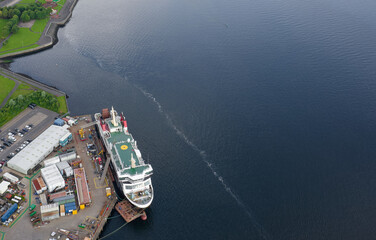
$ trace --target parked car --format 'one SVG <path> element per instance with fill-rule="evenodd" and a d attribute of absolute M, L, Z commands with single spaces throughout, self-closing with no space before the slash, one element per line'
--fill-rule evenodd
<path fill-rule="evenodd" d="M 29 104 L 28 107 L 32 109 L 36 108 L 35 107 L 35 105 L 33 104 Z"/>
<path fill-rule="evenodd" d="M 24 128 L 22 130 L 26 132 L 28 132 L 28 129 Z"/>

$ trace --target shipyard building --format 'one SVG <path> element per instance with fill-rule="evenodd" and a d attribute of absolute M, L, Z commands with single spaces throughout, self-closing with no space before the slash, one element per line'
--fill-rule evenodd
<path fill-rule="evenodd" d="M 24 174 L 27 174 L 43 160 L 57 147 L 62 144 L 66 146 L 66 143 L 72 139 L 72 134 L 67 130 L 67 126 L 61 126 L 53 125 L 48 128 L 28 145 L 20 152 L 10 160 L 7 164 L 8 167 L 17 171 Z"/>

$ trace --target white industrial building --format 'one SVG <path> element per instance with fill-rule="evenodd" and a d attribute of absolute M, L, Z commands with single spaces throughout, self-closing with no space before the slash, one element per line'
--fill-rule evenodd
<path fill-rule="evenodd" d="M 59 142 L 63 136 L 67 135 L 69 132 L 65 126 L 64 127 L 53 125 L 48 128 L 28 145 L 20 152 L 13 157 L 7 164 L 8 167 L 17 171 L 24 174 L 28 174 L 28 171 L 32 169 L 37 165 L 44 159 L 52 152 L 54 148 L 59 146 Z"/>
<path fill-rule="evenodd" d="M 55 164 L 60 162 L 60 157 L 58 156 L 57 156 L 44 160 L 44 162 L 43 162 L 45 167 Z"/>
<path fill-rule="evenodd" d="M 56 166 L 55 164 L 54 164 L 47 167 L 41 169 L 41 174 L 47 186 L 48 190 L 48 192 L 52 192 L 52 191 L 61 189 L 65 187 L 65 182 L 59 170 Z"/>
<path fill-rule="evenodd" d="M 3 177 L 4 179 L 9 181 L 13 184 L 19 181 L 19 179 L 15 176 L 12 174 L 8 172 L 5 172 L 3 175 Z"/>
<path fill-rule="evenodd" d="M 57 166 L 59 170 L 62 175 L 64 174 L 68 177 L 73 175 L 73 170 L 71 166 L 69 165 L 67 161 L 62 161 L 64 162 L 60 162 L 55 165 Z"/>
<path fill-rule="evenodd" d="M 2 181 L 0 184 L 0 193 L 1 195 L 8 190 L 8 186 L 10 185 L 10 182 L 6 181 Z"/>

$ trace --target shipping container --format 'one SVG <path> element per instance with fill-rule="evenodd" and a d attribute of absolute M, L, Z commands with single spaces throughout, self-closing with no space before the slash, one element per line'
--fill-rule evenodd
<path fill-rule="evenodd" d="M 14 198 L 18 199 L 16 200 L 21 200 L 22 198 L 18 196 L 14 196 Z"/>
<path fill-rule="evenodd" d="M 59 118 L 58 118 L 54 121 L 54 125 L 61 126 L 63 126 L 65 124 L 64 120 L 63 120 Z"/>
<path fill-rule="evenodd" d="M 20 203 L 18 202 L 20 201 L 14 198 L 12 198 L 11 201 L 16 203 Z"/>
<path fill-rule="evenodd" d="M 65 196 L 68 194 L 64 191 L 61 191 L 56 193 L 50 194 L 49 198 L 51 201 L 57 198 L 60 198 Z"/>
<path fill-rule="evenodd" d="M 14 203 L 1 218 L 2 223 L 3 222 L 7 221 L 12 214 L 18 209 L 18 204 L 16 203 Z"/>
<path fill-rule="evenodd" d="M 64 205 L 60 205 L 60 216 L 65 216 L 65 206 Z"/>
<path fill-rule="evenodd" d="M 73 198 L 71 199 L 70 199 L 59 201 L 54 202 L 56 201 L 53 202 L 60 204 L 59 205 L 70 203 L 75 203 L 75 199 Z"/>

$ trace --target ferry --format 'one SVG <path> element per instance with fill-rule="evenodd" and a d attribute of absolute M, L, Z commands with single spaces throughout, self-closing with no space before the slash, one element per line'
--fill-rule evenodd
<path fill-rule="evenodd" d="M 122 112 L 119 116 L 112 106 L 111 112 L 107 109 L 103 109 L 101 113 L 97 113 L 94 115 L 96 123 L 98 127 L 100 136 L 111 159 L 111 164 L 117 184 L 129 202 L 135 206 L 144 209 L 150 206 L 153 200 L 154 196 L 153 188 L 151 180 L 151 176 L 153 173 L 153 167 L 149 164 L 145 164 L 140 151 L 137 146 L 137 142 L 128 131 L 127 123 Z"/>

